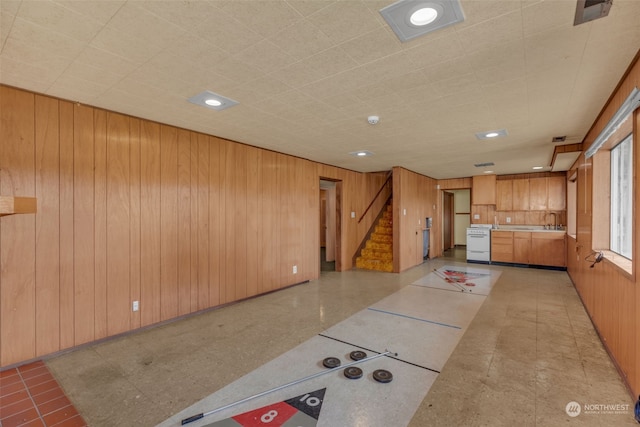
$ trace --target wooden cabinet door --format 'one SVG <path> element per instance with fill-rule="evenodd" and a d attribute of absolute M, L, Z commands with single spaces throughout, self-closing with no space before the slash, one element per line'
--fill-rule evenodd
<path fill-rule="evenodd" d="M 529 178 L 529 198 L 530 210 L 548 210 L 548 187 L 547 189 L 548 182 L 548 178 L 545 177 L 541 178 Z"/>
<path fill-rule="evenodd" d="M 517 179 L 512 181 L 512 198 L 513 210 L 518 211 L 527 211 L 530 209 L 529 202 L 529 179 Z"/>
<path fill-rule="evenodd" d="M 549 266 L 566 267 L 566 235 L 562 233 L 551 233 L 538 232 L 532 233 L 530 257 L 530 264 Z"/>
<path fill-rule="evenodd" d="M 566 210 L 566 187 L 567 185 L 566 178 L 561 176 L 555 177 L 548 177 L 548 209 L 554 211 Z"/>
<path fill-rule="evenodd" d="M 472 196 L 471 203 L 478 205 L 496 205 L 496 175 L 484 175 L 482 176 L 472 176 Z"/>
<path fill-rule="evenodd" d="M 513 245 L 513 262 L 521 264 L 530 264 L 531 237 L 532 233 L 528 232 L 514 232 Z"/>
<path fill-rule="evenodd" d="M 500 231 L 494 230 L 491 234 L 491 260 L 499 262 L 513 262 L 513 232 L 509 231 Z"/>
<path fill-rule="evenodd" d="M 496 183 L 496 211 L 509 211 L 513 210 L 513 180 L 497 180 Z"/>

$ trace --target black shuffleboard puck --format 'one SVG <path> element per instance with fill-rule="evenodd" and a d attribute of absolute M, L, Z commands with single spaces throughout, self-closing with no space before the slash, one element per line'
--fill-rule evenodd
<path fill-rule="evenodd" d="M 363 372 L 360 368 L 353 366 L 349 367 L 344 369 L 344 376 L 349 379 L 358 379 L 362 377 L 363 376 Z"/>
<path fill-rule="evenodd" d="M 366 353 L 362 351 L 356 350 L 357 351 L 352 351 L 350 354 L 350 358 L 355 361 L 358 361 L 366 358 L 367 356 L 367 354 Z"/>
<path fill-rule="evenodd" d="M 373 372 L 373 378 L 377 381 L 381 383 L 388 383 L 392 381 L 393 380 L 393 376 L 391 372 L 390 372 L 386 370 L 380 369 Z"/>
<path fill-rule="evenodd" d="M 324 367 L 331 369 L 338 367 L 341 365 L 341 360 L 335 357 L 327 357 L 322 362 Z"/>

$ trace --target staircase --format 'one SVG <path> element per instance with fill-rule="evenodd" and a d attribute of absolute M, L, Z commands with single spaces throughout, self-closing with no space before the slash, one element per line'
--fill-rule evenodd
<path fill-rule="evenodd" d="M 390 200 L 387 204 L 385 211 L 378 221 L 373 232 L 369 238 L 356 261 L 356 267 L 362 269 L 374 270 L 388 272 L 393 272 L 393 228 L 392 201 Z"/>

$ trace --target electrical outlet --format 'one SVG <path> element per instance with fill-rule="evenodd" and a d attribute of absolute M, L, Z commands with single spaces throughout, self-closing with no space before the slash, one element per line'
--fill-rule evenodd
<path fill-rule="evenodd" d="M 507 223 L 511 223 L 511 217 L 506 217 L 506 221 Z"/>
<path fill-rule="evenodd" d="M 406 209 L 403 209 L 403 214 L 405 217 L 407 213 Z"/>
<path fill-rule="evenodd" d="M 133 301 L 132 304 L 132 311 L 135 312 L 139 311 L 139 301 Z"/>
<path fill-rule="evenodd" d="M 474 214 L 473 218 L 476 219 L 480 219 L 480 215 L 478 214 Z"/>
<path fill-rule="evenodd" d="M 351 212 L 351 218 L 355 218 L 356 217 L 356 213 L 355 212 Z"/>
<path fill-rule="evenodd" d="M 294 265 L 292 269 L 293 274 L 297 274 L 297 265 Z"/>

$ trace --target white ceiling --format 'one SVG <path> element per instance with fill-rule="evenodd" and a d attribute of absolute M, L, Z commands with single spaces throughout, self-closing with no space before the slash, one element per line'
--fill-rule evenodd
<path fill-rule="evenodd" d="M 378 12 L 393 0 L 116 1 L 25 1 L 0 0 L 0 83 L 18 87 L 202 132 L 356 171 L 382 171 L 398 165 L 435 178 L 463 177 L 483 173 L 473 163 L 494 162 L 497 174 L 532 172 L 532 166 L 550 166 L 554 146 L 552 136 L 568 135 L 565 144 L 581 141 L 640 47 L 640 0 L 615 0 L 608 17 L 573 27 L 576 0 L 461 0 L 465 22 L 401 44 Z M 240 102 L 239 106 L 216 112 L 187 102 L 187 98 L 207 89 Z M 508 137 L 486 141 L 477 140 L 474 133 L 503 128 L 508 130 Z M 361 149 L 376 155 L 361 159 L 347 154 Z M 380 115 L 377 126 L 367 123 L 368 115 Z"/>

